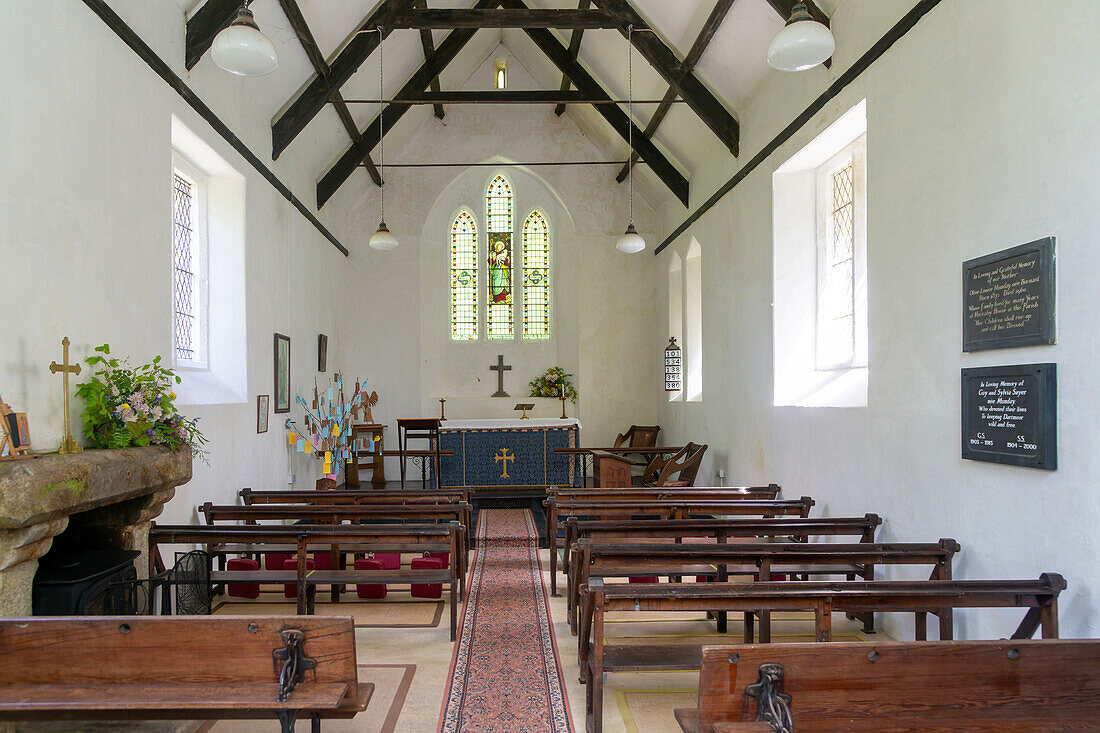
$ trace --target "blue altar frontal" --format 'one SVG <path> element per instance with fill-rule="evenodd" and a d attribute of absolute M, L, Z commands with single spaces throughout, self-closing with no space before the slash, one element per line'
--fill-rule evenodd
<path fill-rule="evenodd" d="M 513 420 L 476 420 L 446 421 L 440 428 L 440 449 L 453 451 L 454 455 L 441 457 L 442 485 L 498 493 L 510 490 L 540 492 L 549 486 L 581 486 L 583 478 L 574 456 L 554 454 L 554 448 L 578 447 L 580 426 L 576 419 L 561 420 L 543 419 Z"/>

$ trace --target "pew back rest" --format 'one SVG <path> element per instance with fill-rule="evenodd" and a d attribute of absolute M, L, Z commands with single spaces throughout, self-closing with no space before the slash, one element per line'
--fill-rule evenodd
<path fill-rule="evenodd" d="M 0 620 L 0 690 L 4 685 L 203 684 L 230 686 L 279 683 L 278 671 L 272 653 L 287 646 L 281 632 L 294 629 L 304 633 L 303 653 L 316 661 L 316 667 L 306 672 L 304 683 L 347 683 L 347 696 L 358 695 L 354 629 L 351 617 L 323 616 L 192 616 L 188 617 L 128 616 L 124 617 L 41 617 Z"/>
<path fill-rule="evenodd" d="M 626 433 L 618 434 L 614 442 L 614 447 L 618 448 L 625 445 L 629 447 L 652 447 L 656 446 L 657 437 L 660 431 L 660 426 L 647 426 L 631 425 Z"/>
<path fill-rule="evenodd" d="M 745 698 L 746 688 L 759 682 L 761 664 L 776 663 L 783 667 L 782 692 L 790 696 L 794 730 L 868 732 L 913 730 L 962 731 L 1059 730 L 1088 728 L 1100 720 L 1100 639 L 1079 640 L 917 642 L 735 645 L 703 646 L 697 730 L 710 733 L 716 724 L 755 721 L 757 710 L 755 700 Z"/>

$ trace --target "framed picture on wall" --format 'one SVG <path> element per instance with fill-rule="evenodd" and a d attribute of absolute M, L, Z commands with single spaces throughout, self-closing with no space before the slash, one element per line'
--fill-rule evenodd
<path fill-rule="evenodd" d="M 323 334 L 319 334 L 318 341 L 318 372 L 324 372 L 327 370 L 327 335 Z"/>
<path fill-rule="evenodd" d="M 275 332 L 274 340 L 274 414 L 290 412 L 290 338 Z"/>
<path fill-rule="evenodd" d="M 264 433 L 268 431 L 269 415 L 269 407 L 270 395 L 258 395 L 257 400 L 257 433 Z"/>

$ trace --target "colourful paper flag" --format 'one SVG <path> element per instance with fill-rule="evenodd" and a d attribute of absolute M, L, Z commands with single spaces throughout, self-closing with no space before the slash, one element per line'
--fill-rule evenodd
<path fill-rule="evenodd" d="M 297 436 L 295 432 L 290 432 L 288 438 L 288 445 L 294 445 L 297 441 Z"/>
<path fill-rule="evenodd" d="M 295 442 L 296 446 L 296 452 L 303 452 L 305 449 L 305 441 L 299 437 Z"/>

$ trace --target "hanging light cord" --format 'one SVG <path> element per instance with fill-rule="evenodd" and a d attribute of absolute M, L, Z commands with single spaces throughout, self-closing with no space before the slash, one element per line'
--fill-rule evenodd
<path fill-rule="evenodd" d="M 630 149 L 628 152 L 628 164 L 630 155 L 634 152 L 633 143 L 633 132 L 632 95 L 632 38 L 633 24 L 628 25 L 628 144 Z M 633 226 L 633 166 L 628 166 L 629 186 L 629 211 L 630 225 Z"/>
<path fill-rule="evenodd" d="M 383 118 L 383 105 L 382 101 L 384 97 L 383 84 L 384 55 L 383 46 L 383 41 L 384 35 L 382 26 L 378 26 L 379 42 L 378 46 L 379 52 L 379 129 L 380 159 L 379 164 L 380 170 L 384 165 L 384 141 Z M 384 224 L 384 192 L 385 182 L 380 173 L 380 219 Z"/>

